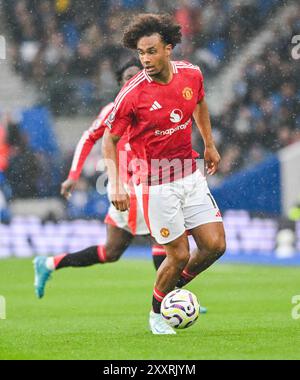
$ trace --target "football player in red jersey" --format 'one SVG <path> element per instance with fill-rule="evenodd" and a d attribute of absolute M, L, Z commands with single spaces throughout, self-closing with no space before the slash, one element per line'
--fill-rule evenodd
<path fill-rule="evenodd" d="M 199 68 L 185 61 L 171 61 L 172 50 L 181 40 L 181 29 L 169 15 L 142 14 L 138 16 L 124 33 L 123 42 L 125 47 L 137 50 L 144 70 L 127 82 L 116 98 L 113 109 L 106 121 L 108 128 L 104 135 L 103 150 L 107 162 L 112 202 L 119 211 L 126 211 L 130 206 L 130 199 L 124 190 L 122 180 L 118 174 L 116 145 L 126 131 L 131 148 L 139 163 L 139 169 L 135 171 L 134 179 L 137 198 L 152 236 L 167 250 L 167 257 L 158 270 L 155 284 L 149 321 L 152 334 L 175 334 L 174 330 L 166 324 L 160 313 L 161 302 L 167 293 L 173 290 L 175 286 L 184 286 L 199 274 L 213 264 L 225 251 L 225 234 L 221 215 L 217 205 L 208 188 L 206 179 L 197 168 L 193 156 L 191 139 L 192 121 L 193 118 L 204 141 L 205 147 L 204 155 L 208 174 L 212 175 L 217 171 L 220 158 L 212 137 L 210 119 L 204 91 L 203 76 Z M 197 245 L 197 250 L 190 254 L 186 230 L 192 235 Z"/>
<path fill-rule="evenodd" d="M 35 275 L 35 290 L 38 298 L 43 298 L 46 284 L 52 272 L 59 269 L 69 267 L 84 267 L 96 264 L 116 262 L 120 258 L 131 242 L 135 235 L 149 235 L 149 231 L 144 219 L 143 214 L 136 201 L 136 197 L 134 191 L 129 191 L 132 206 L 128 213 L 119 211 L 112 205 L 105 219 L 107 226 L 107 242 L 103 245 L 89 247 L 79 252 L 47 257 L 38 256 L 34 259 Z M 78 144 L 74 154 L 72 165 L 68 178 L 61 186 L 61 194 L 68 199 L 75 188 L 85 162 L 91 150 L 97 141 L 102 138 L 105 130 L 105 126 L 104 122 L 113 107 L 113 102 L 103 108 L 89 130 L 84 132 Z M 117 73 L 118 82 L 123 85 L 132 77 L 140 71 L 142 67 L 138 60 L 133 59 L 123 65 Z M 128 183 L 132 174 L 128 169 L 127 162 L 131 157 L 130 149 L 127 138 L 124 134 L 118 145 L 118 152 L 126 151 L 127 160 L 122 163 L 121 175 L 124 182 Z M 152 254 L 154 265 L 157 270 L 166 256 L 164 248 L 158 244 L 152 239 Z M 200 311 L 205 313 L 205 308 Z"/>

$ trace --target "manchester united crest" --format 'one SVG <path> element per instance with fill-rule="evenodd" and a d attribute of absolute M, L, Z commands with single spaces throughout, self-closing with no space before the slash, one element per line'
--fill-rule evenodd
<path fill-rule="evenodd" d="M 161 236 L 165 238 L 167 238 L 170 234 L 170 232 L 168 228 L 162 228 L 160 231 Z"/>
<path fill-rule="evenodd" d="M 193 97 L 193 90 L 189 87 L 185 87 L 182 93 L 184 98 L 184 99 L 189 100 L 191 100 Z"/>

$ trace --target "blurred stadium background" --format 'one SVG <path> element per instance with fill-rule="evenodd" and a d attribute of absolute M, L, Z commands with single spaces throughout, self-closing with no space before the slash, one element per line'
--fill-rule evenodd
<path fill-rule="evenodd" d="M 204 74 L 215 139 L 223 159 L 218 174 L 210 179 L 210 184 L 223 213 L 227 235 L 228 250 L 223 260 L 265 263 L 300 264 L 300 84 L 299 56 L 293 53 L 292 37 L 300 33 L 300 6 L 298 1 L 262 0 L 163 0 L 39 0 L 0 0 L 0 35 L 5 38 L 5 55 L 3 38 L 0 68 L 0 258 L 53 254 L 76 251 L 105 241 L 105 228 L 103 222 L 108 206 L 107 197 L 97 192 L 95 184 L 101 172 L 96 170 L 101 154 L 100 143 L 93 151 L 86 164 L 78 187 L 70 201 L 65 203 L 59 195 L 60 184 L 67 176 L 75 147 L 83 131 L 88 128 L 101 107 L 113 99 L 117 91 L 114 73 L 121 63 L 129 59 L 132 54 L 120 45 L 123 27 L 137 12 L 170 12 L 183 27 L 183 43 L 175 49 L 174 58 L 187 59 L 200 66 Z M 144 246 L 136 245 L 128 254 L 144 256 L 148 251 Z M 193 146 L 202 154 L 202 144 L 196 132 Z"/>

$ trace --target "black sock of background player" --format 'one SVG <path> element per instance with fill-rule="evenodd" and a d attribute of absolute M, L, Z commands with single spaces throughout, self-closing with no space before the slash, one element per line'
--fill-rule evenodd
<path fill-rule="evenodd" d="M 166 256 L 153 256 L 153 262 L 156 270 L 158 270 L 164 260 Z"/>
<path fill-rule="evenodd" d="M 70 254 L 65 254 L 54 258 L 55 268 L 56 270 L 67 267 L 85 267 L 90 266 L 95 264 L 104 263 L 106 260 L 106 255 L 104 246 L 93 246 L 78 252 Z"/>
<path fill-rule="evenodd" d="M 154 265 L 156 270 L 158 270 L 162 263 L 166 257 L 166 252 L 163 246 L 157 245 L 153 245 L 152 248 L 152 256 Z"/>
<path fill-rule="evenodd" d="M 181 275 L 176 285 L 177 288 L 181 288 L 183 287 L 193 280 L 197 275 L 198 274 L 194 273 L 193 274 L 189 272 L 185 269 L 181 274 Z"/>
<path fill-rule="evenodd" d="M 181 288 L 188 284 L 188 283 L 191 281 L 184 278 L 182 276 L 178 281 L 176 285 L 176 288 Z"/>

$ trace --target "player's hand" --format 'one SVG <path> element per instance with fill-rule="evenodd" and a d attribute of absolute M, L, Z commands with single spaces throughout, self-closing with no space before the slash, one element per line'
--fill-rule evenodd
<path fill-rule="evenodd" d="M 207 147 L 205 147 L 204 156 L 204 157 L 206 164 L 206 169 L 208 174 L 211 175 L 215 174 L 217 172 L 219 163 L 221 159 L 219 154 L 215 146 L 213 145 Z"/>
<path fill-rule="evenodd" d="M 72 193 L 76 186 L 77 182 L 77 181 L 72 179 L 68 179 L 62 183 L 61 188 L 61 195 L 67 199 L 67 200 L 71 197 Z"/>
<path fill-rule="evenodd" d="M 130 206 L 130 198 L 128 194 L 126 193 L 124 189 L 123 189 L 116 191 L 111 190 L 110 198 L 112 203 L 116 209 L 122 212 L 128 210 Z"/>

